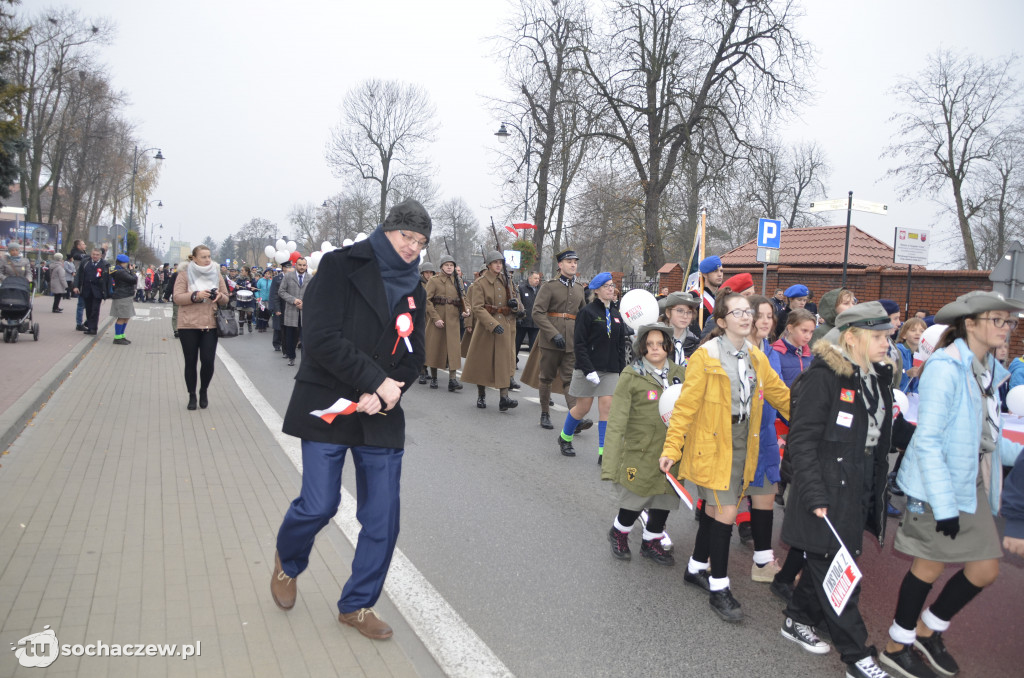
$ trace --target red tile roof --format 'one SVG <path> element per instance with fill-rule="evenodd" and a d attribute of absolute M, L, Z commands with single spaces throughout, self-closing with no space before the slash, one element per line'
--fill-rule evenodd
<path fill-rule="evenodd" d="M 781 244 L 779 256 L 779 266 L 805 266 L 842 265 L 846 230 L 845 225 L 835 226 L 784 229 L 781 234 Z M 848 265 L 854 267 L 893 266 L 894 251 L 892 247 L 856 227 L 851 225 Z M 720 256 L 724 267 L 742 267 L 756 265 L 757 241 L 752 240 Z"/>

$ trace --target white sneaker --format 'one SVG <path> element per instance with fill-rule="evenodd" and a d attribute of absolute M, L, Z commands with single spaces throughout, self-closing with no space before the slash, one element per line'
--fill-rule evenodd
<path fill-rule="evenodd" d="M 868 656 L 852 664 L 847 665 L 846 678 L 891 678 L 890 674 L 877 665 L 873 657 Z"/>
<path fill-rule="evenodd" d="M 796 622 L 787 616 L 784 624 L 781 629 L 781 636 L 797 643 L 804 649 L 809 652 L 816 654 L 825 654 L 829 652 L 830 646 L 818 637 L 811 626 Z"/>

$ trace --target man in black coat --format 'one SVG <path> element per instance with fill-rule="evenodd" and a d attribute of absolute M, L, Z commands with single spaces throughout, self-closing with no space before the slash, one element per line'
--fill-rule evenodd
<path fill-rule="evenodd" d="M 282 347 L 283 307 L 283 302 L 279 296 L 280 286 L 286 273 L 290 272 L 292 266 L 291 262 L 286 260 L 282 265 L 282 271 L 276 274 L 272 280 L 269 295 L 269 309 L 271 314 L 272 340 L 272 344 L 275 351 L 280 351 Z M 287 357 L 284 353 L 282 357 Z"/>
<path fill-rule="evenodd" d="M 338 601 L 339 621 L 356 628 L 362 635 L 375 640 L 390 638 L 393 631 L 372 609 L 381 594 L 399 531 L 399 483 L 405 439 L 405 419 L 399 400 L 419 372 L 425 357 L 425 295 L 417 269 L 419 254 L 429 241 L 432 221 L 423 207 L 411 198 L 393 207 L 384 223 L 368 239 L 325 255 L 303 294 L 303 356 L 282 431 L 302 439 L 303 475 L 301 495 L 291 503 L 279 531 L 271 589 L 276 604 L 287 611 L 295 604 L 295 579 L 306 567 L 315 536 L 336 514 L 340 499 L 342 469 L 346 455 L 351 449 L 357 478 L 357 517 L 362 526 L 349 578 Z"/>
<path fill-rule="evenodd" d="M 517 315 L 516 328 L 516 359 L 518 365 L 518 353 L 525 339 L 527 346 L 527 351 L 531 351 L 539 329 L 532 317 L 534 302 L 540 286 L 541 276 L 539 272 L 533 270 L 524 282 L 519 285 L 519 296 L 523 314 Z"/>
<path fill-rule="evenodd" d="M 102 301 L 110 297 L 110 287 L 109 266 L 106 261 L 102 259 L 102 252 L 100 248 L 93 248 L 90 259 L 84 262 L 76 274 L 74 286 L 74 292 L 81 295 L 85 308 L 85 315 L 84 332 L 88 335 L 97 335 L 98 321 Z"/>

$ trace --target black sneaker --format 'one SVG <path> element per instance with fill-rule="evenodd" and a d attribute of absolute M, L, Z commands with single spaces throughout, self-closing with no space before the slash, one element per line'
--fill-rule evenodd
<path fill-rule="evenodd" d="M 931 665 L 934 670 L 944 675 L 953 676 L 959 672 L 959 666 L 946 648 L 940 632 L 934 632 L 932 636 L 928 637 L 917 636 L 914 646 Z"/>
<path fill-rule="evenodd" d="M 693 573 L 687 568 L 683 576 L 684 583 L 689 584 L 706 592 L 710 592 L 710 585 L 709 581 L 710 573 L 709 569 L 702 570 L 696 573 Z"/>
<path fill-rule="evenodd" d="M 781 635 L 786 638 L 795 642 L 807 651 L 816 654 L 825 654 L 829 652 L 830 646 L 819 638 L 812 627 L 795 621 L 787 617 L 781 629 Z"/>
<path fill-rule="evenodd" d="M 582 419 L 576 426 L 574 432 L 574 436 L 585 430 L 590 429 L 593 425 L 593 421 L 589 419 Z"/>
<path fill-rule="evenodd" d="M 773 580 L 769 588 L 774 595 L 787 603 L 791 601 L 795 588 L 795 584 L 776 581 Z"/>
<path fill-rule="evenodd" d="M 740 604 L 733 596 L 729 587 L 716 591 L 710 591 L 709 603 L 714 612 L 725 621 L 732 623 L 737 623 L 743 620 L 743 615 Z"/>
<path fill-rule="evenodd" d="M 609 531 L 608 538 L 611 545 L 612 555 L 618 559 L 627 560 L 631 560 L 631 552 L 628 543 L 628 539 L 629 533 L 624 533 L 620 531 L 613 526 Z"/>
<path fill-rule="evenodd" d="M 913 647 L 908 645 L 901 650 L 891 653 L 884 650 L 879 656 L 880 662 L 894 671 L 897 676 L 903 676 L 907 678 L 936 678 L 936 675 L 917 651 Z"/>
<path fill-rule="evenodd" d="M 641 550 L 641 555 L 652 560 L 659 565 L 670 566 L 676 565 L 673 555 L 665 551 L 661 544 L 660 538 L 652 540 L 643 540 Z"/>
<path fill-rule="evenodd" d="M 875 661 L 874 657 L 868 656 L 854 663 L 847 664 L 846 675 L 847 678 L 891 678 L 889 673 L 882 669 Z"/>
<path fill-rule="evenodd" d="M 738 525 L 738 531 L 740 540 L 743 545 L 749 546 L 753 543 L 752 528 L 750 521 L 744 521 Z"/>
<path fill-rule="evenodd" d="M 559 445 L 560 451 L 562 455 L 571 457 L 576 455 L 572 442 L 564 439 L 559 435 L 557 439 Z"/>

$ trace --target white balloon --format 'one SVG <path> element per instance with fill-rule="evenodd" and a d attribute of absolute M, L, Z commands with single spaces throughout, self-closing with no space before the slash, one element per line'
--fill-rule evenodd
<path fill-rule="evenodd" d="M 275 251 L 281 251 L 286 249 L 286 242 L 282 239 L 278 239 L 275 244 Z"/>
<path fill-rule="evenodd" d="M 620 303 L 620 313 L 626 324 L 636 331 L 643 325 L 657 322 L 659 311 L 658 302 L 654 295 L 644 289 L 634 289 L 624 294 Z"/>
<path fill-rule="evenodd" d="M 273 258 L 276 253 L 275 248 L 271 245 L 267 245 L 264 250 L 265 254 L 268 258 Z"/>
<path fill-rule="evenodd" d="M 365 233 L 360 233 L 355 236 L 354 242 L 359 242 L 366 239 L 368 237 Z"/>
<path fill-rule="evenodd" d="M 319 251 L 315 251 L 310 255 L 308 263 L 309 263 L 309 269 L 312 271 L 316 271 L 320 262 L 323 252 Z"/>
<path fill-rule="evenodd" d="M 894 420 L 899 413 L 906 413 L 909 405 L 909 401 L 907 395 L 903 392 L 899 390 L 893 390 L 893 397 L 894 404 L 893 413 Z"/>
<path fill-rule="evenodd" d="M 925 330 L 922 334 L 920 339 L 919 348 L 915 355 L 915 358 L 920 357 L 921 361 L 926 361 L 934 351 L 943 332 L 947 329 L 947 325 L 935 324 Z"/>
<path fill-rule="evenodd" d="M 673 384 L 665 389 L 660 397 L 658 405 L 661 418 L 667 427 L 670 422 L 670 418 L 676 402 L 682 390 L 682 384 Z"/>
<path fill-rule="evenodd" d="M 289 253 L 294 252 L 297 250 L 297 244 L 293 241 L 289 241 L 286 248 Z"/>
<path fill-rule="evenodd" d="M 328 241 L 324 241 L 321 245 L 321 251 L 326 252 L 330 252 L 333 248 L 330 242 Z"/>
<path fill-rule="evenodd" d="M 1007 395 L 1006 402 L 1008 409 L 1014 414 L 1020 416 L 1024 416 L 1024 385 L 1019 385 L 1009 390 Z"/>
<path fill-rule="evenodd" d="M 282 250 L 278 250 L 275 254 L 274 259 L 276 263 L 281 264 L 289 260 L 290 254 L 289 252 Z"/>
<path fill-rule="evenodd" d="M 343 247 L 347 247 L 351 246 L 355 242 L 350 238 L 345 238 L 343 242 Z"/>

